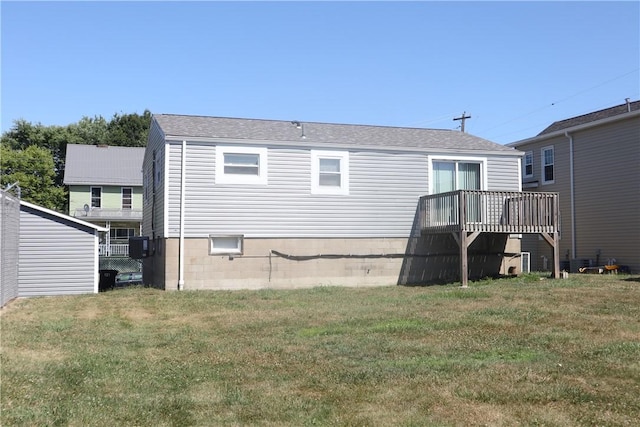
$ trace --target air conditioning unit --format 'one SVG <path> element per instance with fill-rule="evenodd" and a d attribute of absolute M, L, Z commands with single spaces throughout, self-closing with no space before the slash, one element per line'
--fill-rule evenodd
<path fill-rule="evenodd" d="M 149 256 L 150 250 L 149 238 L 146 236 L 138 236 L 134 237 L 129 237 L 129 257 L 133 259 L 141 259 L 145 258 Z"/>

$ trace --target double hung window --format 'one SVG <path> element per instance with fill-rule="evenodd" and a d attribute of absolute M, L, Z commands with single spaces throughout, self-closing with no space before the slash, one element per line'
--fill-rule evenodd
<path fill-rule="evenodd" d="M 101 208 L 101 202 L 102 188 L 100 187 L 91 187 L 90 191 L 91 193 L 91 208 Z"/>
<path fill-rule="evenodd" d="M 524 177 L 527 178 L 533 177 L 533 152 L 529 151 L 525 153 L 524 160 Z"/>
<path fill-rule="evenodd" d="M 132 209 L 132 188 L 130 187 L 122 187 L 122 209 L 124 210 L 128 210 Z"/>
<path fill-rule="evenodd" d="M 349 195 L 349 153 L 345 151 L 335 151 L 311 150 L 311 159 L 312 185 L 311 190 L 312 194 L 324 194 L 345 195 Z"/>
<path fill-rule="evenodd" d="M 554 146 L 542 148 L 542 184 L 552 184 L 554 181 Z"/>

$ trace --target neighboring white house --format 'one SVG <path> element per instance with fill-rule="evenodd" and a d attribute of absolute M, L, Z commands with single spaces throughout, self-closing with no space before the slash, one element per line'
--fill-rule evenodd
<path fill-rule="evenodd" d="M 98 252 L 99 232 L 106 232 L 106 228 L 20 200 L 18 272 L 18 296 L 23 297 L 97 293 L 99 289 L 99 275 Z"/>
<path fill-rule="evenodd" d="M 519 200 L 521 187 L 520 172 L 522 152 L 459 131 L 339 124 L 154 114 L 144 160 L 143 233 L 149 240 L 149 257 L 144 259 L 144 282 L 165 289 L 219 289 L 337 285 L 360 286 L 427 283 L 453 281 L 504 273 L 520 264 L 519 227 L 503 228 L 505 200 Z M 457 227 L 460 213 L 472 227 Z M 474 228 L 473 224 L 485 224 L 496 222 L 490 227 Z"/>

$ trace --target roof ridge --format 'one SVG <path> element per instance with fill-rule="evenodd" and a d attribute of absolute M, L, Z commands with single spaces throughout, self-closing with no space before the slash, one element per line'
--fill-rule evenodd
<path fill-rule="evenodd" d="M 215 116 L 181 114 L 180 114 L 172 114 L 158 113 L 153 116 L 166 116 L 190 118 L 215 119 L 230 120 L 240 120 L 264 122 L 289 123 L 312 124 L 335 126 L 343 126 L 366 127 L 378 128 L 401 129 L 429 130 L 436 131 L 457 132 L 457 130 L 451 129 L 428 128 L 411 126 L 383 125 L 356 123 L 343 123 L 333 122 L 311 121 L 295 119 L 290 120 L 278 119 L 251 118 L 243 117 Z"/>

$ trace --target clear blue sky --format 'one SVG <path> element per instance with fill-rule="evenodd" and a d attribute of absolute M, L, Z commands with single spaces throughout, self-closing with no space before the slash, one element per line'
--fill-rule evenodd
<path fill-rule="evenodd" d="M 66 125 L 97 114 L 109 119 L 116 113 L 165 113 L 454 129 L 461 123 L 451 120 L 465 112 L 473 118 L 466 121 L 466 132 L 503 144 L 534 136 L 552 122 L 640 98 L 640 2 L 154 2 L 1 2 L 1 98 L 2 132 L 9 130 L 17 118 L 47 125 Z"/>

